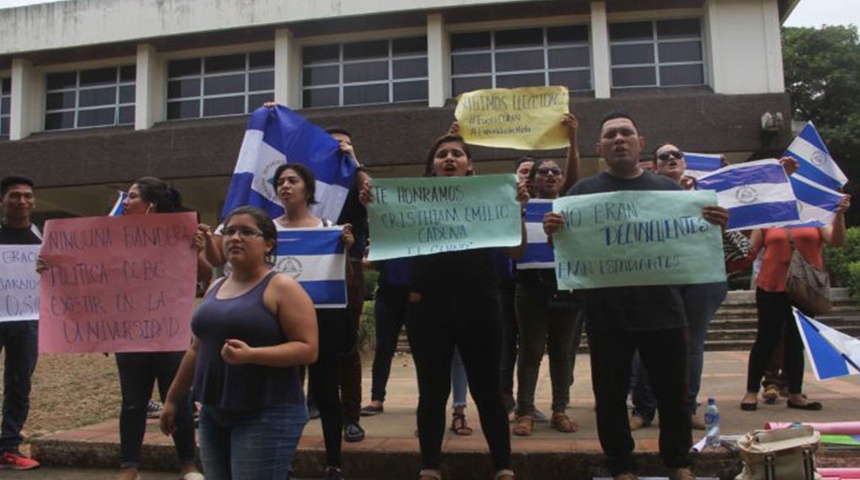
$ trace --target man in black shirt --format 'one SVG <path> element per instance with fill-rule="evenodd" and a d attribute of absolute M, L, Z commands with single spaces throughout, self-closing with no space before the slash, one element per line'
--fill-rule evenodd
<path fill-rule="evenodd" d="M 0 432 L 0 469 L 27 470 L 39 467 L 39 463 L 21 454 L 18 449 L 22 441 L 21 430 L 27 418 L 30 404 L 31 378 L 36 366 L 38 342 L 38 319 L 0 322 L 0 350 L 6 349 L 4 371 L 2 417 L 2 428 Z M 0 245 L 41 245 L 41 238 L 38 230 L 31 222 L 30 217 L 35 206 L 34 184 L 31 179 L 19 176 L 9 176 L 0 181 L 0 205 L 3 215 L 0 221 Z"/>
<path fill-rule="evenodd" d="M 656 285 L 588 289 L 582 291 L 584 317 L 591 358 L 593 389 L 595 397 L 598 433 L 602 448 L 607 457 L 607 467 L 615 480 L 633 480 L 638 478 L 633 457 L 634 442 L 629 427 L 626 402 L 633 354 L 637 349 L 652 382 L 661 414 L 659 448 L 664 463 L 669 469 L 669 480 L 695 479 L 689 452 L 692 443 L 691 420 L 687 403 L 688 333 L 682 298 L 675 287 Z M 635 122 L 626 113 L 614 112 L 603 119 L 597 152 L 607 163 L 609 170 L 580 181 L 568 191 L 567 196 L 628 190 L 682 190 L 673 180 L 641 170 L 639 159 L 646 140 L 639 135 Z M 711 223 L 725 225 L 728 218 L 726 211 L 719 207 L 705 207 L 702 216 Z M 545 232 L 550 236 L 563 226 L 564 217 L 556 213 L 547 213 L 543 221 Z"/>

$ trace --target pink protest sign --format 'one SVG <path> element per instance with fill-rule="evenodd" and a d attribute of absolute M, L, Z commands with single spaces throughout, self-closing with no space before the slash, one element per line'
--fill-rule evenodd
<path fill-rule="evenodd" d="M 167 214 L 139 215 L 49 220 L 45 226 L 41 255 L 50 266 L 41 275 L 39 346 L 42 353 L 180 351 L 188 349 L 190 339 L 190 320 L 194 306 L 197 265 L 197 251 L 192 247 L 196 226 L 196 216 L 193 212 Z"/>

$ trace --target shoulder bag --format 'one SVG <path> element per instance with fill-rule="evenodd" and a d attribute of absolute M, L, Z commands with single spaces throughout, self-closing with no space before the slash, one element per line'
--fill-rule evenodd
<path fill-rule="evenodd" d="M 786 229 L 792 253 L 785 283 L 785 291 L 791 303 L 807 314 L 821 314 L 829 312 L 832 308 L 832 303 L 830 297 L 830 280 L 828 274 L 807 261 L 795 247 L 790 229 Z"/>
<path fill-rule="evenodd" d="M 735 480 L 816 480 L 822 477 L 815 472 L 814 454 L 820 442 L 820 434 L 811 427 L 803 425 L 774 430 L 756 430 L 745 435 L 737 442 L 744 465 L 743 471 L 735 477 Z"/>

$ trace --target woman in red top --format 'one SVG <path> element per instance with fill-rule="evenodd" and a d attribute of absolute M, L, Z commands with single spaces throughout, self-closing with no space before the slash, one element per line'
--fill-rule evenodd
<path fill-rule="evenodd" d="M 784 365 L 789 393 L 787 407 L 808 410 L 821 410 L 822 403 L 808 401 L 802 393 L 804 362 L 803 344 L 796 326 L 789 301 L 785 292 L 785 280 L 793 250 L 789 240 L 789 230 L 795 247 L 809 263 L 823 269 L 822 250 L 824 245 L 839 247 L 845 242 L 845 222 L 844 213 L 850 205 L 850 195 L 842 197 L 832 226 L 820 228 L 784 228 L 757 230 L 753 232 L 752 239 L 754 252 L 765 248 L 761 270 L 757 278 L 756 303 L 758 314 L 758 327 L 756 339 L 749 356 L 746 394 L 741 403 L 741 410 L 751 411 L 756 409 L 759 384 L 766 365 L 783 334 L 785 340 Z"/>

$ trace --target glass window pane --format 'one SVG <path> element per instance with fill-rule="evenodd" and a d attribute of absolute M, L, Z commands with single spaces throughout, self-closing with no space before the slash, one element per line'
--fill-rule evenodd
<path fill-rule="evenodd" d="M 407 78 L 426 77 L 428 73 L 427 58 L 418 58 L 420 59 L 398 60 L 393 61 L 393 78 L 398 79 Z"/>
<path fill-rule="evenodd" d="M 120 80 L 123 82 L 134 82 L 136 79 L 136 65 L 128 65 L 126 66 L 120 67 Z"/>
<path fill-rule="evenodd" d="M 193 75 L 199 75 L 201 72 L 201 58 L 191 58 L 193 59 L 173 60 L 168 63 L 168 77 L 171 78 Z"/>
<path fill-rule="evenodd" d="M 78 128 L 96 126 L 115 125 L 115 119 L 116 109 L 112 107 L 110 108 L 91 110 L 83 110 L 78 113 Z"/>
<path fill-rule="evenodd" d="M 632 23 L 617 23 L 609 25 L 610 41 L 632 41 L 653 40 L 652 22 L 634 22 Z"/>
<path fill-rule="evenodd" d="M 136 94 L 134 85 L 125 85 L 120 87 L 120 94 L 119 103 L 134 103 Z"/>
<path fill-rule="evenodd" d="M 8 136 L 9 134 L 10 125 L 10 121 L 8 117 L 2 117 L 4 118 L 0 118 L 0 136 Z"/>
<path fill-rule="evenodd" d="M 349 60 L 364 59 L 384 57 L 388 57 L 389 53 L 388 40 L 381 40 L 379 41 L 358 42 L 343 45 L 343 60 Z"/>
<path fill-rule="evenodd" d="M 488 76 L 484 77 L 456 78 L 452 80 L 452 92 L 455 97 L 463 93 L 480 89 L 492 88 L 492 81 L 491 77 Z"/>
<path fill-rule="evenodd" d="M 545 86 L 546 84 L 544 73 L 533 73 L 531 74 L 509 75 L 498 75 L 496 79 L 496 88 L 512 88 L 538 86 Z"/>
<path fill-rule="evenodd" d="M 75 88 L 77 85 L 77 72 L 65 72 L 63 73 L 57 73 L 47 74 L 46 78 L 47 80 L 47 90 L 53 90 L 71 88 Z"/>
<path fill-rule="evenodd" d="M 11 93 L 11 79 L 9 78 L 4 78 L 0 83 L 0 90 L 3 94 L 7 94 Z"/>
<path fill-rule="evenodd" d="M 592 90 L 591 81 L 591 75 L 589 70 L 582 70 L 579 71 L 550 72 L 550 85 L 555 86 L 559 85 L 566 86 L 571 91 L 587 91 Z"/>
<path fill-rule="evenodd" d="M 82 89 L 79 93 L 79 106 L 84 107 L 104 105 L 116 105 L 117 88 L 114 86 L 95 89 Z"/>
<path fill-rule="evenodd" d="M 48 93 L 46 97 L 46 110 L 53 110 L 74 108 L 76 105 L 76 91 L 68 91 L 64 92 Z"/>
<path fill-rule="evenodd" d="M 305 67 L 303 70 L 303 85 L 307 86 L 330 85 L 334 85 L 340 83 L 340 70 L 339 66 L 335 65 L 334 66 L 310 67 Z"/>
<path fill-rule="evenodd" d="M 613 66 L 618 65 L 641 64 L 655 63 L 654 54 L 654 48 L 653 44 L 634 44 L 632 45 L 614 45 L 610 47 L 611 53 L 611 62 Z"/>
<path fill-rule="evenodd" d="M 701 42 L 697 41 L 687 41 L 683 42 L 659 43 L 658 46 L 659 61 L 662 63 L 669 62 L 679 62 L 702 61 L 702 51 Z"/>
<path fill-rule="evenodd" d="M 543 46 L 543 28 L 534 28 L 532 29 L 506 30 L 495 32 L 495 48 L 501 48 L 536 46 Z"/>
<path fill-rule="evenodd" d="M 703 65 L 682 65 L 680 66 L 669 66 L 660 68 L 660 82 L 662 86 L 700 85 L 704 85 Z"/>
<path fill-rule="evenodd" d="M 452 74 L 457 75 L 475 73 L 487 73 L 491 72 L 492 65 L 491 62 L 491 57 L 489 53 L 478 53 L 480 54 L 454 55 L 452 57 Z"/>
<path fill-rule="evenodd" d="M 248 95 L 247 107 L 246 111 L 250 112 L 260 107 L 265 103 L 274 101 L 274 93 L 262 93 L 258 94 Z"/>
<path fill-rule="evenodd" d="M 74 128 L 74 112 L 59 112 L 57 113 L 48 113 L 45 117 L 45 130 L 69 129 Z"/>
<path fill-rule="evenodd" d="M 194 78 L 190 79 L 168 81 L 168 99 L 188 97 L 195 97 L 200 95 L 200 78 Z"/>
<path fill-rule="evenodd" d="M 204 106 L 203 117 L 245 113 L 246 103 L 244 96 L 237 96 L 233 97 L 204 99 Z"/>
<path fill-rule="evenodd" d="M 544 50 L 530 50 L 532 51 L 500 52 L 495 54 L 495 67 L 497 72 L 521 71 L 530 70 L 540 70 L 545 68 L 544 61 Z"/>
<path fill-rule="evenodd" d="M 268 51 L 258 52 L 254 52 L 249 54 L 249 64 L 250 68 L 254 69 L 261 68 L 274 68 L 274 51 L 270 50 Z"/>
<path fill-rule="evenodd" d="M 135 115 L 135 106 L 125 106 L 119 108 L 119 117 L 118 124 L 122 125 L 133 124 Z"/>
<path fill-rule="evenodd" d="M 548 56 L 549 68 L 567 68 L 586 67 L 590 66 L 590 50 L 586 45 L 581 47 L 571 47 L 559 48 L 548 50 Z"/>
<path fill-rule="evenodd" d="M 339 106 L 339 88 L 323 88 L 321 89 L 308 89 L 303 91 L 303 104 L 304 108 Z"/>
<path fill-rule="evenodd" d="M 274 89 L 274 71 L 266 71 L 264 72 L 258 72 L 249 74 L 248 81 L 248 92 L 254 91 L 269 90 Z"/>
<path fill-rule="evenodd" d="M 392 52 L 393 56 L 404 56 L 425 55 L 427 52 L 427 38 L 422 36 L 423 37 L 415 37 L 399 39 L 394 39 L 392 42 Z"/>
<path fill-rule="evenodd" d="M 580 43 L 589 43 L 589 31 L 588 26 L 579 25 L 577 26 L 551 27 L 547 29 L 547 42 L 550 46 L 559 44 Z"/>
<path fill-rule="evenodd" d="M 102 68 L 104 69 L 84 70 L 80 72 L 80 86 L 84 87 L 87 86 L 103 85 L 108 84 L 117 84 L 117 68 Z"/>
<path fill-rule="evenodd" d="M 422 101 L 428 99 L 428 86 L 427 81 L 421 80 L 423 81 L 405 82 L 399 82 L 394 84 L 394 102 Z"/>
<path fill-rule="evenodd" d="M 215 95 L 232 93 L 245 92 L 245 74 L 241 73 L 240 74 L 212 77 L 204 77 L 204 95 Z"/>
<path fill-rule="evenodd" d="M 327 63 L 339 61 L 339 45 L 322 45 L 320 46 L 309 46 L 303 48 L 303 64 L 308 65 L 319 63 Z"/>
<path fill-rule="evenodd" d="M 366 62 L 355 64 L 345 64 L 343 67 L 343 79 L 344 83 L 366 82 L 370 81 L 387 80 L 389 77 L 389 72 L 388 61 L 382 61 Z"/>
<path fill-rule="evenodd" d="M 387 83 L 378 85 L 364 85 L 360 86 L 344 87 L 344 94 L 343 105 L 356 105 L 382 103 L 389 103 L 389 86 Z"/>
<path fill-rule="evenodd" d="M 490 32 L 477 32 L 473 33 L 460 33 L 451 35 L 451 52 L 482 50 L 489 50 L 491 43 L 491 36 Z"/>
<path fill-rule="evenodd" d="M 4 115 L 8 115 L 10 112 L 10 97 L 3 97 L 0 101 L 0 114 Z"/>
<path fill-rule="evenodd" d="M 698 19 L 685 19 L 681 20 L 662 20 L 657 22 L 657 33 L 658 39 L 700 37 L 700 25 Z"/>
<path fill-rule="evenodd" d="M 245 62 L 246 58 L 245 54 L 236 54 L 232 55 L 228 55 L 208 57 L 204 59 L 204 71 L 206 74 L 223 72 L 227 72 L 239 70 L 245 70 L 246 66 Z"/>
<path fill-rule="evenodd" d="M 612 68 L 612 79 L 613 87 L 646 86 L 656 86 L 656 70 L 652 67 L 636 67 L 632 68 Z"/>
<path fill-rule="evenodd" d="M 185 100 L 187 101 L 172 102 L 168 102 L 167 107 L 167 119 L 173 119 L 196 118 L 200 117 L 200 100 Z"/>

